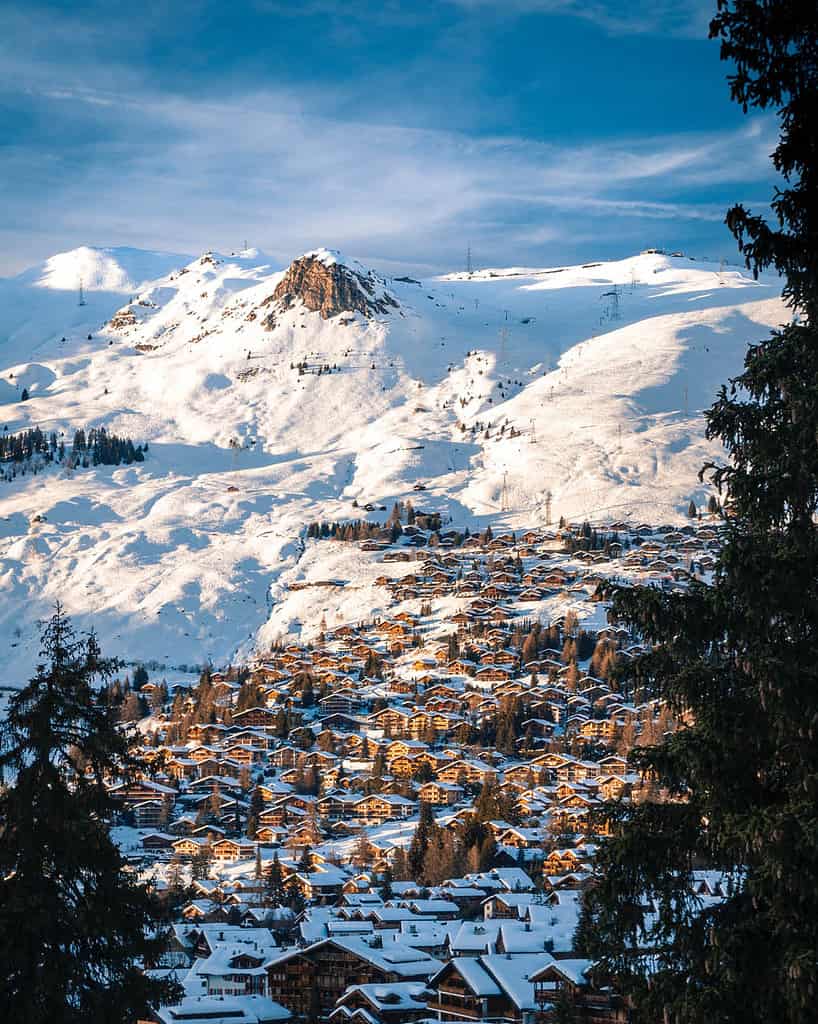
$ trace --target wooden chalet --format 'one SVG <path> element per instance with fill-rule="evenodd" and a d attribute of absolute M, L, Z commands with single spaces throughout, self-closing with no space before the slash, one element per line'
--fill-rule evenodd
<path fill-rule="evenodd" d="M 626 1000 L 608 988 L 596 986 L 594 978 L 594 966 L 591 961 L 582 959 L 558 959 L 531 974 L 537 1011 L 536 1024 L 555 1024 L 566 1019 L 566 1013 L 584 1024 L 628 1024 L 631 1014 Z"/>
<path fill-rule="evenodd" d="M 402 981 L 426 981 L 441 964 L 425 954 L 407 947 L 399 951 L 384 950 L 382 945 L 370 946 L 364 938 L 336 937 L 318 941 L 302 949 L 291 950 L 267 962 L 268 996 L 304 1018 L 319 1012 L 323 1016 L 328 1016 L 349 987 L 373 984 L 387 984 Z"/>

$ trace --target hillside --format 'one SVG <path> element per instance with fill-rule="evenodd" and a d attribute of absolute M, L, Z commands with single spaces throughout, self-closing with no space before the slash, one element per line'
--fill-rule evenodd
<path fill-rule="evenodd" d="M 319 249 L 281 270 L 253 251 L 231 256 L 208 253 L 198 259 L 121 250 L 79 249 L 0 285 L 0 406 L 10 434 L 34 425 L 70 441 L 76 428 L 100 427 L 148 446 L 144 463 L 71 469 L 55 465 L 0 484 L 0 637 L 8 648 L 0 683 L 17 680 L 33 664 L 35 624 L 58 596 L 81 623 L 95 623 L 106 648 L 129 660 L 150 658 L 169 667 L 224 661 L 302 626 L 315 609 L 283 586 L 298 575 L 307 521 L 358 517 L 364 504 L 387 507 L 406 497 L 472 527 L 489 521 L 516 527 L 544 523 L 551 516 L 668 520 L 683 515 L 689 500 L 707 501 L 696 472 L 713 450 L 704 440 L 701 413 L 720 382 L 739 369 L 745 346 L 786 318 L 777 282 L 685 258 L 646 254 L 618 262 L 567 268 L 488 270 L 423 282 L 384 278 L 334 252 Z M 358 585 L 332 614 L 360 617 L 384 607 L 387 592 L 371 585 L 358 555 L 310 544 L 303 562 L 317 578 L 344 575 Z M 78 279 L 82 278 L 87 305 L 78 306 Z"/>

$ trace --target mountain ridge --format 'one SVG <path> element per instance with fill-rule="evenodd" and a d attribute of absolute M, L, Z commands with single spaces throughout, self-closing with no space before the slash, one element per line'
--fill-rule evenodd
<path fill-rule="evenodd" d="M 175 664 L 227 661 L 320 620 L 328 595 L 311 589 L 295 597 L 286 586 L 302 572 L 346 580 L 350 588 L 332 593 L 336 615 L 360 618 L 385 611 L 386 594 L 370 583 L 369 566 L 346 550 L 304 544 L 304 527 L 310 520 L 355 518 L 363 509 L 413 497 L 462 526 L 533 526 L 557 517 L 679 519 L 691 498 L 703 505 L 709 492 L 695 478 L 701 463 L 720 454 L 704 439 L 701 413 L 722 381 L 739 370 L 745 345 L 787 317 L 776 280 L 655 253 L 581 267 L 497 270 L 423 281 L 382 277 L 326 249 L 299 257 L 320 263 L 329 275 L 352 272 L 364 298 L 389 296 L 397 304 L 357 308 L 328 284 L 307 303 L 287 273 L 259 254 L 204 254 L 149 281 L 124 307 L 121 292 L 91 292 L 86 306 L 31 307 L 12 334 L 0 334 L 3 422 L 10 432 L 36 425 L 69 438 L 74 428 L 97 426 L 150 447 L 140 466 L 92 467 L 72 475 L 52 470 L 0 486 L 0 632 L 13 652 L 5 672 L 18 677 L 33 660 L 33 623 L 58 596 L 81 622 L 92 621 L 124 657 Z M 133 311 L 127 322 L 110 322 L 123 309 Z"/>

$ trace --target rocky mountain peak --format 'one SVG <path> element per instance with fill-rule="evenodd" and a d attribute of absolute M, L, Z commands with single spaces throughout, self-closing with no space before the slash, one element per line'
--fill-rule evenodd
<path fill-rule="evenodd" d="M 306 254 L 293 262 L 275 289 L 272 298 L 284 308 L 289 308 L 299 299 L 308 310 L 319 313 L 324 320 L 345 312 L 358 312 L 365 316 L 386 315 L 399 304 L 385 288 L 383 281 L 372 272 L 350 266 L 337 253 L 324 249 Z"/>

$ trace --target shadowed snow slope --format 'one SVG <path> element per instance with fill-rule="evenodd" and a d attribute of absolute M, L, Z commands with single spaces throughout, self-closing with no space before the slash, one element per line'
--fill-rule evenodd
<path fill-rule="evenodd" d="M 106 649 L 127 659 L 151 659 L 169 666 L 228 660 L 301 625 L 316 609 L 285 587 L 306 566 L 316 579 L 344 577 L 351 587 L 319 598 L 337 617 L 360 618 L 381 606 L 386 593 L 373 585 L 364 558 L 330 544 L 304 552 L 303 526 L 311 520 L 355 517 L 354 501 L 387 505 L 406 497 L 473 527 L 490 519 L 514 526 L 544 523 L 549 492 L 553 516 L 671 520 L 708 496 L 696 480 L 701 463 L 718 453 L 704 439 L 702 415 L 720 383 L 739 370 L 746 345 L 787 319 L 776 279 L 753 280 L 732 267 L 720 273 L 713 264 L 648 254 L 616 262 L 574 268 L 493 270 L 423 282 L 381 277 L 329 250 L 316 250 L 284 271 L 253 251 L 231 256 L 208 253 L 196 260 L 131 250 L 79 249 L 0 285 L 0 419 L 11 432 L 35 425 L 72 437 L 74 428 L 101 426 L 150 445 L 145 463 L 65 472 L 53 468 L 0 485 L 0 634 L 8 643 L 0 683 L 29 675 L 37 643 L 34 623 L 59 598 L 82 625 L 94 621 Z M 87 305 L 79 306 L 74 280 L 83 276 Z"/>

